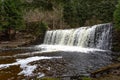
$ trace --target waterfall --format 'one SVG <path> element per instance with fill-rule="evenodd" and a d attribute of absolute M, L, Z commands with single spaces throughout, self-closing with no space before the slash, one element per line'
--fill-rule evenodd
<path fill-rule="evenodd" d="M 58 30 L 53 30 L 47 31 L 45 36 L 44 43 L 44 44 L 51 45 L 60 45 L 75 46 L 79 46 L 85 48 L 94 48 L 106 50 L 110 50 L 111 49 L 111 45 L 112 29 L 112 24 L 108 23 L 106 24 L 100 24 L 89 27 L 81 27 L 76 29 L 72 29 Z"/>

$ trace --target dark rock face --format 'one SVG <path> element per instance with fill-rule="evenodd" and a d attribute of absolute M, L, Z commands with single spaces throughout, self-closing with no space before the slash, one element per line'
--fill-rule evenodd
<path fill-rule="evenodd" d="M 112 51 L 116 52 L 120 52 L 120 30 L 115 30 L 117 29 L 113 28 L 113 32 L 112 45 Z"/>
<path fill-rule="evenodd" d="M 42 44 L 44 41 L 45 31 L 44 33 L 40 35 L 35 39 L 37 40 L 32 41 L 30 45 L 35 45 Z"/>

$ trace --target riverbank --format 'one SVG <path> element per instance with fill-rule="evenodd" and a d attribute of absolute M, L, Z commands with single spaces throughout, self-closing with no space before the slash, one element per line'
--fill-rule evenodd
<path fill-rule="evenodd" d="M 28 45 L 35 41 L 36 37 L 30 34 L 26 33 L 18 33 L 17 32 L 16 37 L 15 39 L 10 41 L 0 40 L 0 48 L 14 48 L 22 46 Z"/>

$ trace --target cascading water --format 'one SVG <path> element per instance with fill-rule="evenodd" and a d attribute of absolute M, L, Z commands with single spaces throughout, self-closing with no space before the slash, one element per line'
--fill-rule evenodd
<path fill-rule="evenodd" d="M 47 31 L 46 34 L 44 41 L 44 44 L 30 47 L 26 47 L 11 49 L 7 49 L 0 52 L 0 71 L 3 73 L 0 73 L 0 79 L 4 80 L 13 79 L 17 80 L 20 79 L 25 79 L 25 80 L 29 78 L 30 79 L 34 77 L 37 78 L 37 77 L 40 78 L 44 76 L 49 77 L 47 76 L 54 77 L 58 77 L 66 75 L 67 76 L 73 76 L 80 75 L 89 76 L 89 72 L 91 72 L 107 65 L 111 63 L 112 58 L 111 57 L 111 52 L 109 51 L 111 48 L 112 27 L 112 26 L 109 22 L 108 24 L 101 24 L 90 27 L 81 27 L 76 29 L 56 30 Z M 61 80 L 72 80 L 67 78 L 63 79 Z"/>
<path fill-rule="evenodd" d="M 75 46 L 79 46 L 85 48 L 94 48 L 106 50 L 110 50 L 111 48 L 111 42 L 112 32 L 111 34 L 112 30 L 111 32 L 112 28 L 112 25 L 109 23 L 105 24 L 103 24 L 95 25 L 91 27 L 82 27 L 75 29 L 58 30 L 55 30 L 47 31 L 45 36 L 44 43 L 44 44 L 53 45 L 62 45 Z"/>

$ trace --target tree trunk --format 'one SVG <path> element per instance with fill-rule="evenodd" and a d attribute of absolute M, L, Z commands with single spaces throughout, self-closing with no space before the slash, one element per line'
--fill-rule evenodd
<path fill-rule="evenodd" d="M 16 31 L 15 29 L 10 28 L 9 27 L 7 31 L 6 29 L 7 33 L 6 31 L 7 34 L 6 35 L 7 39 L 11 41 L 11 40 L 15 39 Z"/>

